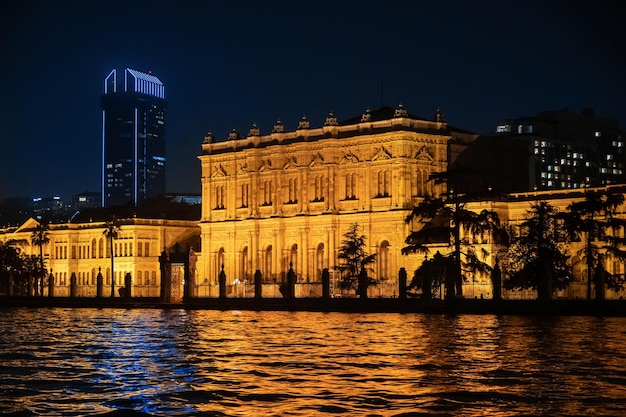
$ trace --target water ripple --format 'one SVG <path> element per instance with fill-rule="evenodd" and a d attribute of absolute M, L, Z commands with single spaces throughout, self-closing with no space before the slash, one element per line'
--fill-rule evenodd
<path fill-rule="evenodd" d="M 437 416 L 590 415 L 626 415 L 626 318 L 563 317 L 461 316 L 394 314 L 348 314 L 336 313 L 91 309 L 0 309 L 0 414 L 19 416 L 122 416 L 299 416 L 322 415 L 369 416 Z"/>

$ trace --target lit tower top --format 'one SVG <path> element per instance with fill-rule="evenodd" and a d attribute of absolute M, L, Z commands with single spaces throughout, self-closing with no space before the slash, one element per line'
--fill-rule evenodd
<path fill-rule="evenodd" d="M 123 205 L 132 202 L 136 206 L 142 201 L 165 193 L 165 144 L 167 103 L 165 99 L 165 88 L 162 82 L 151 74 L 127 68 L 122 70 L 113 69 L 104 80 L 104 93 L 101 98 L 102 112 L 102 202 L 104 207 Z"/>
<path fill-rule="evenodd" d="M 128 68 L 118 74 L 118 70 L 113 69 L 105 79 L 104 90 L 104 94 L 122 92 L 141 93 L 163 99 L 165 98 L 165 89 L 163 83 L 149 72 L 145 73 Z"/>

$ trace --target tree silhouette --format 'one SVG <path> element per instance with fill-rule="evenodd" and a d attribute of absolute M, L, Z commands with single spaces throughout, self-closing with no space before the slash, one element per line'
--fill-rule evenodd
<path fill-rule="evenodd" d="M 511 239 L 512 243 L 509 247 L 507 257 L 503 259 L 503 265 L 509 277 L 504 282 L 504 287 L 508 289 L 536 289 L 538 298 L 542 300 L 548 300 L 552 299 L 554 289 L 564 289 L 572 279 L 570 268 L 567 262 L 568 257 L 562 242 L 566 242 L 566 235 L 555 208 L 544 200 L 531 205 L 525 220 L 521 223 L 516 234 Z"/>
<path fill-rule="evenodd" d="M 0 292 L 5 292 L 8 294 L 12 294 L 12 288 L 8 287 L 13 284 L 11 279 L 17 279 L 24 269 L 24 259 L 20 254 L 20 250 L 17 246 L 15 241 L 10 240 L 5 243 L 0 242 Z"/>
<path fill-rule="evenodd" d="M 339 287 L 342 289 L 357 289 L 357 284 L 359 284 L 359 277 L 363 270 L 366 274 L 369 269 L 368 265 L 374 262 L 376 258 L 376 254 L 368 254 L 365 250 L 365 236 L 358 233 L 359 226 L 355 222 L 344 235 L 344 239 L 338 253 L 338 258 L 342 261 L 336 268 L 340 273 Z M 374 281 L 368 277 L 364 280 L 362 276 L 359 287 L 361 294 L 366 294 L 366 287 Z"/>
<path fill-rule="evenodd" d="M 41 223 L 38 223 L 37 226 L 31 235 L 31 240 L 32 244 L 39 247 L 39 266 L 35 272 L 35 296 L 38 292 L 38 288 L 40 288 L 42 297 L 43 296 L 44 280 L 46 270 L 45 269 L 43 257 L 43 246 L 50 241 L 49 237 L 48 228 Z"/>
<path fill-rule="evenodd" d="M 617 209 L 624 204 L 624 194 L 615 194 L 609 191 L 586 191 L 584 200 L 572 202 L 567 208 L 568 212 L 563 215 L 564 225 L 571 240 L 577 241 L 584 240 L 584 245 L 578 253 L 585 261 L 587 269 L 587 299 L 591 299 L 591 284 L 594 283 L 596 299 L 605 299 L 605 286 L 615 290 L 620 290 L 624 284 L 624 277 L 616 274 L 610 274 L 604 266 L 606 260 L 613 258 L 623 261 L 626 257 L 626 253 L 619 247 L 625 243 L 623 238 L 616 236 L 616 232 L 623 230 L 626 225 L 626 220 L 616 217 Z"/>
<path fill-rule="evenodd" d="M 114 263 L 114 251 L 113 240 L 117 238 L 119 234 L 120 228 L 114 216 L 112 221 L 106 222 L 105 229 L 103 233 L 109 241 L 110 252 L 111 262 L 111 298 L 115 298 L 115 286 Z"/>
<path fill-rule="evenodd" d="M 429 253 L 429 245 L 436 243 L 443 243 L 451 246 L 452 250 L 449 256 L 454 267 L 447 269 L 445 283 L 445 299 L 451 299 L 462 296 L 462 286 L 465 279 L 464 272 L 472 273 L 479 272 L 491 272 L 491 267 L 483 261 L 488 254 L 486 250 L 472 243 L 468 237 L 482 236 L 488 234 L 492 236 L 495 242 L 506 241 L 507 237 L 506 231 L 500 225 L 499 217 L 495 211 L 484 209 L 478 213 L 467 208 L 467 202 L 496 199 L 502 197 L 491 190 L 466 194 L 459 194 L 456 187 L 468 173 L 467 169 L 458 168 L 441 173 L 432 174 L 428 179 L 438 184 L 446 183 L 448 190 L 435 198 L 427 197 L 415 207 L 405 221 L 410 224 L 419 223 L 422 227 L 411 232 L 404 242 L 408 245 L 402 249 L 402 254 L 417 253 Z"/>

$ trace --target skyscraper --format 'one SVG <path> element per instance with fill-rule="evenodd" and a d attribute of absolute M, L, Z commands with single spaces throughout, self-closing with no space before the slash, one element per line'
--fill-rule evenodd
<path fill-rule="evenodd" d="M 148 198 L 163 194 L 165 190 L 165 116 L 167 108 L 164 85 L 158 78 L 150 74 L 127 68 L 123 70 L 112 70 L 104 80 L 104 93 L 101 100 L 103 129 L 102 134 L 102 206 L 107 207 L 131 203 L 135 205 Z"/>

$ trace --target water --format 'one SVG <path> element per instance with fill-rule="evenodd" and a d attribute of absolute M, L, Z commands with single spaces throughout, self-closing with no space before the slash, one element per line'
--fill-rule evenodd
<path fill-rule="evenodd" d="M 277 312 L 94 309 L 19 309 L 0 309 L 0 412 L 16 415 L 140 415 L 163 416 L 185 415 L 210 416 L 439 416 L 590 415 L 605 416 L 626 415 L 626 318 L 566 317 L 531 317 L 478 315 L 364 314 Z"/>

